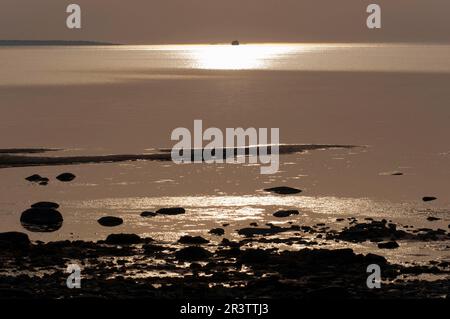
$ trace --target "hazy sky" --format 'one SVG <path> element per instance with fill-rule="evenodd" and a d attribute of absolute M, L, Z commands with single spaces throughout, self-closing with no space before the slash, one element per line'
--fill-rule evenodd
<path fill-rule="evenodd" d="M 397 41 L 404 42 L 441 42 L 450 43 L 450 0 L 250 0 L 56 0 L 0 0 L 0 39 L 45 39 L 94 40 L 124 43 L 195 43 L 228 42 L 236 38 L 246 42 L 300 42 L 304 41 L 359 42 Z M 68 30 L 65 25 L 66 16 L 65 9 L 69 3 L 76 3 L 82 6 L 83 26 L 81 30 Z M 367 17 L 366 8 L 369 3 L 376 3 L 382 5 L 382 18 L 383 28 L 379 30 L 368 30 L 365 23 Z"/>

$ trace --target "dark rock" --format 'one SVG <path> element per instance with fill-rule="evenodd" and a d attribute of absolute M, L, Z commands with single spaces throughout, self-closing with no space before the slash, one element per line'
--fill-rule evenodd
<path fill-rule="evenodd" d="M 363 223 L 354 225 L 348 228 L 346 228 L 335 237 L 337 239 L 353 242 L 363 242 L 367 240 L 371 240 L 380 241 L 380 239 L 406 239 L 411 236 L 403 230 L 398 230 L 394 227 L 388 227 L 386 219 L 381 221 L 373 221 L 370 223 Z"/>
<path fill-rule="evenodd" d="M 62 182 L 68 182 L 72 181 L 77 177 L 74 174 L 70 173 L 64 173 L 59 175 L 55 178 Z"/>
<path fill-rule="evenodd" d="M 108 216 L 107 216 L 99 219 L 98 222 L 101 225 L 107 227 L 114 227 L 123 224 L 123 219 L 118 217 Z"/>
<path fill-rule="evenodd" d="M 152 244 L 147 244 L 143 246 L 144 252 L 147 254 L 152 254 L 158 252 L 164 251 L 166 248 L 163 246 Z"/>
<path fill-rule="evenodd" d="M 122 245 L 138 244 L 143 242 L 142 238 L 135 234 L 109 234 L 105 241 L 107 244 Z"/>
<path fill-rule="evenodd" d="M 208 232 L 212 234 L 214 235 L 221 236 L 222 236 L 226 233 L 225 232 L 223 228 L 216 228 L 212 229 Z"/>
<path fill-rule="evenodd" d="M 32 175 L 26 178 L 25 179 L 30 182 L 34 182 L 36 183 L 43 182 L 47 182 L 49 181 L 48 178 L 43 177 L 37 174 L 33 174 L 35 175 Z"/>
<path fill-rule="evenodd" d="M 400 176 L 405 175 L 403 173 L 399 172 L 395 172 L 390 175 L 395 176 Z"/>
<path fill-rule="evenodd" d="M 231 44 L 234 46 L 236 46 L 240 45 L 240 42 L 238 40 L 234 40 L 234 42 L 233 40 Z"/>
<path fill-rule="evenodd" d="M 48 208 L 30 208 L 22 213 L 20 220 L 23 227 L 30 231 L 37 232 L 52 232 L 57 230 L 61 228 L 63 222 L 63 218 L 60 212 L 54 209 Z"/>
<path fill-rule="evenodd" d="M 390 242 L 379 243 L 378 246 L 378 248 L 383 249 L 395 249 L 399 247 L 399 245 L 398 243 L 394 241 L 390 241 Z"/>
<path fill-rule="evenodd" d="M 178 241 L 179 243 L 184 244 L 189 244 L 198 245 L 205 244 L 209 243 L 209 240 L 202 238 L 204 237 L 198 236 L 193 236 L 185 235 L 187 236 L 182 236 Z"/>
<path fill-rule="evenodd" d="M 148 211 L 144 211 L 146 212 L 142 212 L 140 215 L 140 216 L 145 217 L 153 217 L 157 215 L 157 213 Z"/>
<path fill-rule="evenodd" d="M 256 227 L 259 225 L 255 222 L 253 222 L 248 225 L 255 227 Z"/>
<path fill-rule="evenodd" d="M 9 249 L 24 248 L 29 247 L 31 243 L 29 239 L 28 235 L 18 232 L 6 232 L 4 233 L 0 233 L 0 247 L 2 247 L 2 249 Z"/>
<path fill-rule="evenodd" d="M 426 220 L 431 221 L 437 221 L 442 219 L 439 218 L 430 216 L 426 218 L 428 219 Z"/>
<path fill-rule="evenodd" d="M 38 202 L 30 206 L 33 208 L 46 209 L 58 209 L 60 207 L 59 204 L 52 202 L 48 202 L 42 201 L 44 202 Z"/>
<path fill-rule="evenodd" d="M 180 207 L 173 207 L 171 208 L 163 208 L 159 209 L 156 213 L 162 215 L 174 215 L 185 214 L 185 209 Z"/>
<path fill-rule="evenodd" d="M 47 186 L 48 184 L 48 182 L 44 181 L 38 183 L 40 184 L 38 185 L 43 186 Z"/>
<path fill-rule="evenodd" d="M 433 201 L 438 199 L 435 197 L 430 196 L 426 196 L 421 199 L 425 202 L 428 202 Z"/>
<path fill-rule="evenodd" d="M 212 254 L 204 248 L 196 246 L 193 246 L 189 247 L 183 248 L 175 252 L 175 255 L 178 260 L 185 261 L 194 261 L 203 260 L 207 259 L 212 256 Z"/>
<path fill-rule="evenodd" d="M 237 248 L 241 246 L 242 245 L 238 242 L 228 240 L 230 239 L 224 238 L 220 244 L 220 245 L 229 247 L 233 248 Z"/>
<path fill-rule="evenodd" d="M 292 215 L 299 215 L 299 211 L 297 210 L 280 210 L 282 211 L 278 211 L 273 214 L 274 217 L 282 218 L 291 216 Z"/>
<path fill-rule="evenodd" d="M 302 192 L 301 190 L 289 187 L 283 186 L 279 187 L 275 187 L 273 188 L 263 189 L 267 192 L 268 192 L 285 195 L 293 194 L 297 194 Z"/>
<path fill-rule="evenodd" d="M 266 262 L 271 254 L 271 250 L 257 249 L 247 249 L 243 251 L 242 251 L 241 255 L 239 259 L 240 262 L 243 263 L 247 264 L 262 263 Z"/>

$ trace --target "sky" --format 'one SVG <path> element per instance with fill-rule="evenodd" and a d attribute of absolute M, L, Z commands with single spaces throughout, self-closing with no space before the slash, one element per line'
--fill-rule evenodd
<path fill-rule="evenodd" d="M 0 39 L 63 40 L 90 40 L 129 44 L 200 43 L 212 43 L 229 42 L 235 39 L 245 42 L 419 42 L 450 43 L 450 0 L 249 0 L 68 0 L 0 0 Z M 67 15 L 66 6 L 72 3 L 80 4 L 82 11 L 82 30 L 68 30 L 65 23 Z M 366 25 L 367 14 L 366 7 L 372 3 L 380 4 L 382 11 L 382 28 L 378 30 L 369 30 Z"/>

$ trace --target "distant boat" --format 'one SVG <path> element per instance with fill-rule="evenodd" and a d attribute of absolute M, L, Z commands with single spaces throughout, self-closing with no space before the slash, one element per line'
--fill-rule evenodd
<path fill-rule="evenodd" d="M 238 40 L 234 40 L 234 42 L 233 40 L 231 44 L 234 46 L 236 46 L 240 45 L 240 42 Z"/>

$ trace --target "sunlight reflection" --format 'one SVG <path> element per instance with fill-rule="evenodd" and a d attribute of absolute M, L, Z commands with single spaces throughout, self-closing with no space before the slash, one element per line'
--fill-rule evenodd
<path fill-rule="evenodd" d="M 242 45 L 238 46 L 222 45 L 214 45 L 212 46 L 201 46 L 190 51 L 191 56 L 194 61 L 194 67 L 202 69 L 231 70 L 259 69 L 263 68 L 267 68 L 271 66 L 272 60 L 281 55 L 289 53 L 294 49 L 292 46 L 274 45 Z"/>
<path fill-rule="evenodd" d="M 389 211 L 390 216 L 403 216 L 407 210 L 410 214 L 411 208 L 408 204 L 397 204 L 389 202 L 380 202 L 362 198 L 315 197 L 301 196 L 302 195 L 286 197 L 267 195 L 246 195 L 242 196 L 197 196 L 175 197 L 145 197 L 115 198 L 87 201 L 67 203 L 66 205 L 81 209 L 105 209 L 121 211 L 140 211 L 150 208 L 182 206 L 189 210 L 195 210 L 198 214 L 194 217 L 197 219 L 215 219 L 218 217 L 236 218 L 236 219 L 260 216 L 264 213 L 265 209 L 274 206 L 280 208 L 284 207 L 289 208 L 295 207 L 322 214 L 338 215 L 347 214 L 360 215 L 369 212 L 375 216 L 380 215 L 384 212 Z"/>

